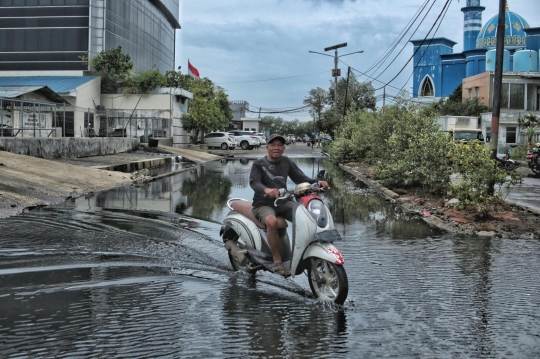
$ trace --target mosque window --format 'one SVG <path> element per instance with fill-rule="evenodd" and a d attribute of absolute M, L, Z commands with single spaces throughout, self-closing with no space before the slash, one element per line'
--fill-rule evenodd
<path fill-rule="evenodd" d="M 434 95 L 434 87 L 431 79 L 429 78 L 431 77 L 426 76 L 422 84 L 421 89 L 421 96 L 429 97 L 433 97 Z"/>

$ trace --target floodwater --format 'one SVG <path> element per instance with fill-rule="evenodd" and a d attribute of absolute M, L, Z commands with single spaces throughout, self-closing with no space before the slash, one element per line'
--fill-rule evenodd
<path fill-rule="evenodd" d="M 326 167 L 331 189 L 323 194 L 344 240 L 336 244 L 343 255 L 349 280 L 349 297 L 343 307 L 330 306 L 312 297 L 305 275 L 287 279 L 260 272 L 255 278 L 231 270 L 219 233 L 229 197 L 251 198 L 248 180 L 252 160 L 212 162 L 137 188 L 128 186 L 67 201 L 63 205 L 39 209 L 0 221 L 0 357 L 5 358 L 431 358 L 532 358 L 540 356 L 540 242 L 533 240 L 511 240 L 456 236 L 431 227 L 416 217 L 410 217 L 326 159 L 318 158 L 294 159 L 309 177 Z"/>

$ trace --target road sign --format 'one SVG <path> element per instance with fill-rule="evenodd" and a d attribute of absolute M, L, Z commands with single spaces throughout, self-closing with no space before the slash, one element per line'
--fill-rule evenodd
<path fill-rule="evenodd" d="M 332 76 L 341 76 L 341 69 L 332 69 Z"/>

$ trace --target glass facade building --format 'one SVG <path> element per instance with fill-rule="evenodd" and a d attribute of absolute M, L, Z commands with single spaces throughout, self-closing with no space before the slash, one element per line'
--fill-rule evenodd
<path fill-rule="evenodd" d="M 154 65 L 163 73 L 174 68 L 175 46 L 175 30 L 180 28 L 179 19 L 179 0 L 0 0 L 0 70 L 87 70 L 88 66 L 80 57 L 86 53 L 91 58 L 100 51 L 112 49 L 121 46 L 124 53 L 129 54 L 135 66 L 135 71 L 143 71 L 151 69 Z"/>

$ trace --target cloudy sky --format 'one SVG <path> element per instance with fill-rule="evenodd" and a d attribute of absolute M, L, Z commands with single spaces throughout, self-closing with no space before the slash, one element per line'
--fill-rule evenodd
<path fill-rule="evenodd" d="M 342 76 L 346 76 L 347 66 L 351 66 L 360 81 L 372 81 L 377 90 L 396 77 L 386 88 L 387 101 L 401 89 L 411 91 L 412 61 L 406 64 L 414 50 L 408 39 L 423 39 L 441 14 L 447 0 L 180 0 L 180 22 L 182 27 L 177 36 L 177 64 L 182 66 L 181 71 L 186 73 L 188 60 L 196 67 L 202 77 L 207 77 L 227 91 L 230 100 L 248 101 L 253 112 L 247 117 L 257 117 L 257 109 L 261 108 L 264 114 L 302 107 L 304 99 L 312 88 L 320 87 L 326 90 L 331 86 L 331 70 L 334 66 L 334 51 L 325 52 L 324 48 L 347 42 L 347 47 L 338 49 L 339 62 Z M 459 10 L 466 5 L 466 0 L 449 0 L 450 4 L 435 37 L 446 37 L 458 43 L 453 49 L 461 53 L 463 40 L 463 13 Z M 523 16 L 531 27 L 540 27 L 540 0 L 508 0 L 510 10 Z M 486 7 L 482 20 L 484 24 L 498 12 L 498 0 L 481 0 L 481 5 Z M 287 120 L 297 119 L 304 121 L 312 119 L 307 112 L 291 113 L 272 113 Z M 380 62 L 415 18 L 419 18 L 384 62 Z M 310 49 L 331 56 L 309 53 Z M 382 97 L 383 89 L 375 91 Z M 349 54 L 363 49 L 364 53 Z"/>

